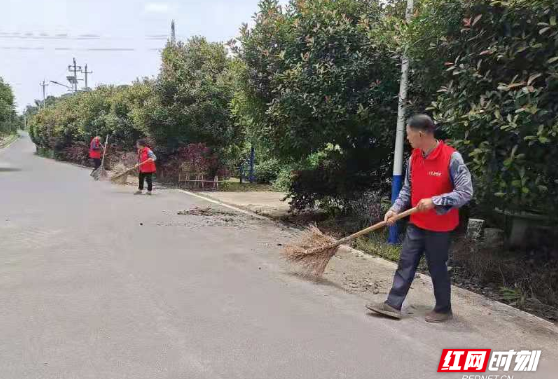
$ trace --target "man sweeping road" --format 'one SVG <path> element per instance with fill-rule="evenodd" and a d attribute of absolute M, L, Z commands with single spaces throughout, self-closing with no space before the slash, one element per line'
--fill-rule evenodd
<path fill-rule="evenodd" d="M 436 304 L 434 308 L 424 319 L 428 322 L 443 322 L 452 318 L 451 297 L 451 284 L 447 268 L 448 253 L 450 244 L 450 234 L 459 225 L 459 216 L 458 209 L 470 201 L 473 195 L 473 188 L 470 173 L 460 153 L 434 137 L 435 125 L 428 115 L 417 115 L 410 118 L 407 123 L 407 139 L 414 149 L 408 163 L 404 185 L 397 200 L 384 217 L 389 226 L 394 223 L 393 217 L 411 206 L 416 207 L 419 212 L 411 215 L 397 270 L 394 276 L 393 285 L 386 301 L 379 304 L 368 304 L 367 308 L 375 312 L 398 319 L 401 318 L 401 308 L 414 278 L 421 256 L 425 254 L 434 289 Z"/>

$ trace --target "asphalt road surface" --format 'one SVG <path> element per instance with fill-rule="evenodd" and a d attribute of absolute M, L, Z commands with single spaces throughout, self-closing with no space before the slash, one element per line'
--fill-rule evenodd
<path fill-rule="evenodd" d="M 315 284 L 292 275 L 278 257 L 279 245 L 289 240 L 291 232 L 271 223 L 240 214 L 207 216 L 177 215 L 177 211 L 208 206 L 204 201 L 173 190 L 156 191 L 153 197 L 132 195 L 134 188 L 93 181 L 86 169 L 34 156 L 34 144 L 24 137 L 0 153 L 0 270 L 0 379 L 131 378 L 135 379 L 182 378 L 266 379 L 277 378 L 462 378 L 461 374 L 436 374 L 441 352 L 439 338 L 451 341 L 446 348 L 459 347 L 459 335 L 452 335 L 451 329 L 426 324 L 420 328 L 368 315 L 361 299 L 333 286 Z M 525 373 L 515 378 L 551 377 L 538 373 Z"/>

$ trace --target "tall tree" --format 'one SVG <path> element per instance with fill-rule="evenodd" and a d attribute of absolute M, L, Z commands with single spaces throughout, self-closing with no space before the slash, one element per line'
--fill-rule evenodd
<path fill-rule="evenodd" d="M 385 186 L 393 143 L 393 131 L 396 120 L 398 81 L 398 63 L 384 46 L 375 42 L 371 32 L 382 20 L 382 9 L 376 0 L 316 0 L 292 1 L 283 9 L 276 0 L 263 0 L 254 19 L 255 26 L 243 26 L 236 51 L 246 64 L 246 89 L 247 109 L 255 131 L 281 162 L 290 163 L 307 160 L 317 153 L 324 152 L 323 157 L 312 169 L 298 172 L 290 192 L 298 206 L 312 205 L 317 200 L 355 196 L 366 188 Z"/>
<path fill-rule="evenodd" d="M 233 94 L 229 59 L 224 44 L 208 42 L 204 37 L 194 37 L 185 42 L 169 43 L 163 51 L 161 69 L 155 89 L 156 97 L 146 110 L 150 112 L 149 130 L 152 136 L 161 144 L 173 149 L 186 144 L 202 142 L 213 147 L 222 147 L 236 143 L 240 135 L 232 119 L 230 104 Z"/>
<path fill-rule="evenodd" d="M 19 122 L 17 115 L 15 111 L 15 105 L 13 92 L 10 85 L 7 83 L 0 77 L 0 134 L 14 133 L 17 129 Z"/>

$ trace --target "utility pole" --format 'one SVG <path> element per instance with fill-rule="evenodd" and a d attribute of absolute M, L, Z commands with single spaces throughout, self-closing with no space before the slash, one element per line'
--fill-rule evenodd
<path fill-rule="evenodd" d="M 68 70 L 74 74 L 73 79 L 69 79 L 72 77 L 68 77 L 68 79 L 74 86 L 74 92 L 76 92 L 77 94 L 78 88 L 78 84 L 77 71 L 82 72 L 82 68 L 81 66 L 77 66 L 75 57 L 74 59 L 73 57 L 73 65 L 68 65 Z"/>
<path fill-rule="evenodd" d="M 46 87 L 50 85 L 49 84 L 48 85 L 44 79 L 42 83 L 38 83 L 42 86 L 43 102 L 43 109 L 47 108 L 46 107 Z"/>
<path fill-rule="evenodd" d="M 402 58 L 402 67 L 400 85 L 398 110 L 398 114 L 394 155 L 393 178 L 392 183 L 392 204 L 396 200 L 402 187 L 403 179 L 403 157 L 404 149 L 405 123 L 408 82 L 409 60 L 407 53 L 407 47 L 405 47 Z M 398 230 L 397 223 L 390 228 L 388 242 L 394 244 L 398 242 Z M 407 0 L 406 15 L 406 22 L 408 23 L 412 20 L 413 6 L 413 0 Z"/>
<path fill-rule="evenodd" d="M 88 71 L 88 66 L 86 63 L 85 68 L 84 74 L 85 84 L 85 89 L 87 92 L 88 88 L 88 74 L 92 74 L 93 73 L 92 71 Z"/>
<path fill-rule="evenodd" d="M 173 21 L 172 19 L 171 26 L 171 43 L 174 44 L 175 44 L 176 40 L 175 25 L 174 19 Z"/>

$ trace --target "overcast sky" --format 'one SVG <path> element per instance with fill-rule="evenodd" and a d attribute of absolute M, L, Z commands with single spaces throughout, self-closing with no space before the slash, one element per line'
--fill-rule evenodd
<path fill-rule="evenodd" d="M 93 87 L 99 84 L 126 84 L 138 77 L 153 76 L 158 73 L 160 62 L 160 50 L 164 45 L 170 33 L 170 20 L 175 19 L 178 39 L 185 39 L 193 35 L 202 35 L 213 41 L 226 41 L 238 35 L 239 28 L 243 22 L 249 22 L 257 9 L 258 0 L 183 0 L 161 1 L 123 0 L 2 0 L 0 18 L 0 74 L 14 89 L 18 110 L 42 96 L 40 82 L 53 80 L 67 85 L 68 66 L 75 56 L 78 66 L 88 64 L 88 70 L 94 72 L 89 77 L 89 86 Z M 67 92 L 65 88 L 51 83 L 47 90 L 47 95 L 59 95 Z"/>

